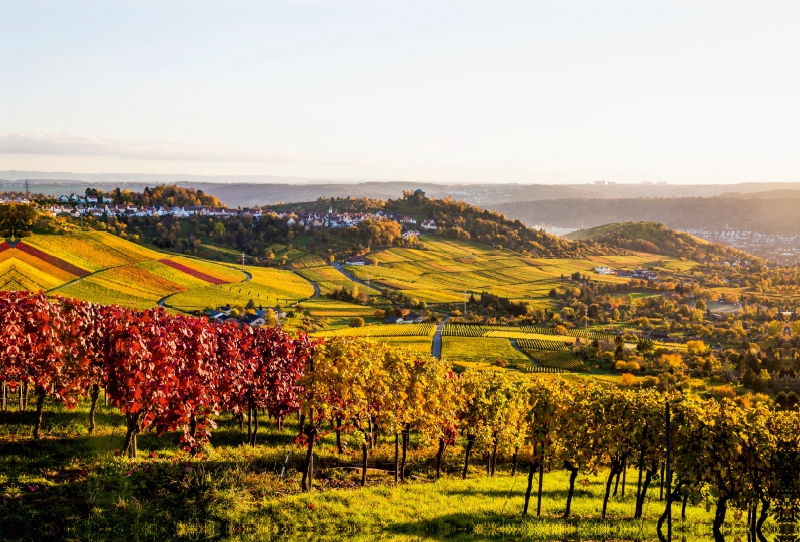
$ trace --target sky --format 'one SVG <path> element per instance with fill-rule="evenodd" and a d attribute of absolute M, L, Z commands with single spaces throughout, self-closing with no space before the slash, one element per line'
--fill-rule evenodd
<path fill-rule="evenodd" d="M 77 1 L 0 0 L 0 170 L 230 175 L 271 175 L 307 178 L 351 178 L 484 183 L 585 183 L 594 181 L 696 183 L 800 180 L 800 2 L 554 0 L 360 1 Z"/>

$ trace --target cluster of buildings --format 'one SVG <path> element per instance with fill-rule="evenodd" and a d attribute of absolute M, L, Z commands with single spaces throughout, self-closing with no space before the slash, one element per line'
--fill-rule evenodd
<path fill-rule="evenodd" d="M 388 316 L 383 319 L 383 323 L 388 324 L 418 323 L 425 323 L 425 317 L 417 313 L 411 312 L 404 316 Z"/>
<path fill-rule="evenodd" d="M 800 235 L 789 235 L 767 234 L 752 230 L 722 230 L 686 229 L 685 232 L 707 241 L 728 245 L 757 255 L 766 258 L 781 261 L 795 261 L 800 259 Z"/>
<path fill-rule="evenodd" d="M 72 195 L 63 195 L 58 198 L 59 203 L 43 207 L 43 211 L 53 215 L 66 214 L 74 217 L 85 216 L 154 216 L 158 217 L 168 215 L 183 218 L 194 216 L 225 217 L 232 217 L 248 215 L 256 219 L 266 214 L 275 215 L 285 220 L 288 226 L 300 226 L 306 229 L 317 228 L 344 228 L 354 226 L 365 220 L 391 220 L 399 223 L 404 230 L 403 237 L 407 239 L 420 236 L 420 230 L 436 230 L 437 226 L 435 220 L 422 220 L 417 229 L 417 220 L 411 217 L 378 211 L 371 213 L 334 213 L 332 207 L 326 212 L 297 213 L 277 212 L 255 208 L 233 209 L 218 207 L 194 206 L 164 206 L 160 205 L 140 206 L 132 204 L 113 204 L 111 197 L 82 196 Z"/>
<path fill-rule="evenodd" d="M 111 216 L 162 216 L 169 215 L 183 218 L 193 216 L 211 216 L 228 217 L 248 215 L 258 218 L 262 217 L 262 212 L 259 208 L 239 209 L 233 209 L 198 206 L 175 206 L 171 207 L 158 205 L 146 206 L 139 206 L 132 204 L 90 203 L 79 203 L 75 205 L 65 204 L 58 204 L 43 206 L 42 210 L 53 215 L 67 214 L 74 217 L 85 216 L 92 216 L 99 217 L 104 215 Z"/>
<path fill-rule="evenodd" d="M 296 224 L 300 226 L 309 227 L 340 228 L 355 226 L 365 220 L 388 220 L 398 222 L 404 229 L 403 238 L 419 237 L 420 231 L 412 227 L 417 224 L 417 220 L 411 217 L 378 211 L 371 213 L 334 213 L 332 208 L 329 208 L 327 213 L 304 213 L 288 215 L 287 224 L 291 226 Z M 437 226 L 435 220 L 423 220 L 418 227 L 427 230 L 436 230 Z M 279 217 L 284 218 L 287 213 L 278 213 Z"/>
<path fill-rule="evenodd" d="M 595 272 L 602 275 L 614 275 L 625 278 L 632 278 L 648 280 L 654 280 L 659 276 L 655 271 L 643 269 L 629 270 L 614 270 L 607 266 L 595 267 Z"/>
<path fill-rule="evenodd" d="M 216 323 L 235 322 L 254 327 L 266 325 L 266 319 L 267 313 L 265 309 L 257 309 L 251 314 L 246 314 L 239 318 L 232 316 L 233 309 L 229 304 L 218 308 L 210 310 L 205 313 L 209 320 Z M 281 322 L 288 314 L 278 309 L 274 309 L 275 315 Z"/>

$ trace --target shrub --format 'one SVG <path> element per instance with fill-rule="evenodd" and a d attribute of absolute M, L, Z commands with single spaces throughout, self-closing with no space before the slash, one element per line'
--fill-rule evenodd
<path fill-rule="evenodd" d="M 350 327 L 357 328 L 364 327 L 365 323 L 363 318 L 361 317 L 355 317 L 351 320 Z"/>
<path fill-rule="evenodd" d="M 725 385 L 723 386 L 719 386 L 710 390 L 712 396 L 718 399 L 726 398 L 731 400 L 735 398 L 737 394 L 733 388 L 729 385 Z"/>
<path fill-rule="evenodd" d="M 630 373 L 623 373 L 620 378 L 619 385 L 622 386 L 634 386 L 638 383 L 638 379 L 634 375 Z"/>

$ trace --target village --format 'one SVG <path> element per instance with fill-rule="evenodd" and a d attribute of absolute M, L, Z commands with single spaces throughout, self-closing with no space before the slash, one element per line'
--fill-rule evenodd
<path fill-rule="evenodd" d="M 721 230 L 687 229 L 681 230 L 694 236 L 710 242 L 724 244 L 746 251 L 776 263 L 792 263 L 800 260 L 800 235 L 788 235 L 766 234 L 751 230 Z"/>
<path fill-rule="evenodd" d="M 616 270 L 606 266 L 599 266 L 594 269 L 597 274 L 604 275 L 614 275 L 625 278 L 632 278 L 648 280 L 653 280 L 657 279 L 658 275 L 655 271 L 643 269 L 629 270 Z"/>
<path fill-rule="evenodd" d="M 299 226 L 308 230 L 312 228 L 344 228 L 356 226 L 366 220 L 388 220 L 398 222 L 404 230 L 403 238 L 419 237 L 420 229 L 433 232 L 438 228 L 434 219 L 422 220 L 418 226 L 416 218 L 378 211 L 374 213 L 335 213 L 331 207 L 327 213 L 322 212 L 304 213 L 291 213 L 256 207 L 232 209 L 224 207 L 192 206 L 176 206 L 120 204 L 114 204 L 110 196 L 81 196 L 74 194 L 62 195 L 57 198 L 59 203 L 41 206 L 41 211 L 52 216 L 66 215 L 76 218 L 87 216 L 98 218 L 105 216 L 112 217 L 152 217 L 171 216 L 179 218 L 187 218 L 195 216 L 227 218 L 249 216 L 256 220 L 266 215 L 275 216 L 281 219 L 285 219 L 288 226 Z M 16 198 L 14 203 L 30 203 L 23 198 Z M 11 202 L 6 198 L 6 203 Z"/>

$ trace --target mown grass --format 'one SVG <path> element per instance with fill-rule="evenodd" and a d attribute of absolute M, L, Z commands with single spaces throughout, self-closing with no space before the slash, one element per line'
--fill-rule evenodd
<path fill-rule="evenodd" d="M 301 493 L 298 472 L 304 452 L 293 441 L 298 429 L 292 418 L 281 433 L 272 422 L 259 433 L 259 445 L 252 449 L 241 445 L 245 438 L 236 421 L 223 418 L 201 457 L 191 457 L 181 451 L 175 433 L 160 437 L 148 432 L 139 438 L 140 459 L 133 461 L 114 455 L 123 438 L 123 419 L 113 408 L 100 406 L 95 434 L 87 435 L 87 409 L 84 403 L 72 412 L 50 404 L 44 418 L 45 437 L 37 443 L 29 440 L 33 412 L 0 412 L 0 532 L 3 540 L 128 540 L 216 539 L 249 540 L 446 540 L 647 539 L 655 538 L 655 521 L 663 509 L 657 480 L 651 488 L 642 521 L 632 520 L 636 473 L 629 469 L 625 497 L 620 492 L 610 500 L 607 520 L 599 519 L 606 472 L 579 476 L 570 520 L 561 519 L 566 499 L 567 475 L 555 467 L 545 475 L 541 518 L 521 516 L 528 464 L 523 458 L 516 476 L 511 477 L 507 459 L 493 478 L 486 475 L 481 453 L 477 454 L 467 480 L 460 479 L 463 456 L 460 446 L 449 447 L 445 455 L 445 475 L 436 482 L 431 460 L 435 451 L 413 436 L 408 465 L 408 482 L 393 486 L 393 436 L 383 438 L 371 452 L 367 488 L 358 488 L 358 465 L 359 451 L 356 437 L 345 437 L 347 448 L 343 457 L 336 454 L 331 433 L 317 446 L 315 492 Z M 675 506 L 676 532 L 688 538 L 709 539 L 711 515 L 701 503 L 688 506 L 686 522 L 680 521 L 680 507 Z M 727 531 L 744 530 L 731 511 Z"/>

